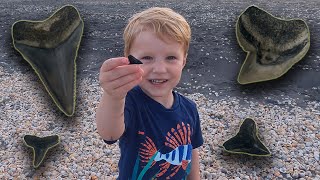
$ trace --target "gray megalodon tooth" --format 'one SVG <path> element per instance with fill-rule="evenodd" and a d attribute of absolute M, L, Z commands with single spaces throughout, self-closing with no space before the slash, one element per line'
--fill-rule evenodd
<path fill-rule="evenodd" d="M 57 106 L 62 112 L 68 116 L 72 116 L 75 110 L 76 88 L 76 59 L 83 31 L 84 25 L 79 13 L 73 6 L 67 5 L 57 11 L 47 19 L 43 21 L 27 21 L 23 20 L 14 23 L 12 27 L 12 37 L 14 47 L 33 68 Z"/>
<path fill-rule="evenodd" d="M 307 25 L 304 21 L 299 19 L 285 20 L 277 18 L 255 6 L 249 6 L 238 18 L 236 25 L 236 33 L 238 42 L 242 48 L 247 54 L 245 61 L 242 66 L 238 78 L 238 82 L 241 84 L 246 84 L 275 79 L 286 73 L 291 67 L 305 56 L 310 46 L 310 33 Z"/>

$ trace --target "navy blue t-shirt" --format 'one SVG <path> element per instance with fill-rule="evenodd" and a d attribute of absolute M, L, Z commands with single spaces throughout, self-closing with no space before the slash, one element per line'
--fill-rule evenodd
<path fill-rule="evenodd" d="M 178 93 L 173 92 L 174 98 L 173 106 L 169 109 L 166 108 L 161 104 L 151 98 L 144 93 L 138 85 L 128 92 L 125 102 L 125 129 L 124 133 L 119 140 L 121 155 L 119 163 L 119 175 L 118 179 L 122 180 L 149 179 L 155 178 L 160 179 L 185 179 L 190 172 L 192 155 L 192 149 L 199 147 L 203 144 L 203 140 L 197 108 L 194 102 Z"/>

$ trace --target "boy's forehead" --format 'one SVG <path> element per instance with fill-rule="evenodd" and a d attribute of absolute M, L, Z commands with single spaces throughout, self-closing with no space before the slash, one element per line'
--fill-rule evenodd
<path fill-rule="evenodd" d="M 159 39 L 167 44 L 178 44 L 179 47 L 180 45 L 185 54 L 186 52 L 187 54 L 189 43 L 186 41 L 189 41 L 188 36 L 186 36 L 182 33 L 181 29 L 174 26 L 163 25 L 163 24 L 156 22 L 141 22 L 137 22 L 132 24 L 131 28 L 129 28 L 129 31 L 125 31 L 125 36 L 124 36 L 126 48 L 125 50 L 125 54 L 128 54 L 134 45 L 136 40 L 141 38 L 143 39 L 147 37 L 151 34 L 151 35 L 153 35 L 158 39 Z M 144 34 L 147 33 L 148 35 L 146 36 L 140 36 Z"/>
<path fill-rule="evenodd" d="M 159 53 L 172 54 L 174 55 L 181 52 L 185 54 L 185 48 L 183 44 L 167 37 L 160 38 L 159 35 L 156 35 L 155 32 L 149 31 L 144 31 L 134 40 L 130 48 L 130 51 L 139 52 L 145 54 L 154 54 L 155 52 Z"/>
<path fill-rule="evenodd" d="M 171 43 L 173 42 L 177 43 L 182 44 L 182 42 L 177 40 L 174 36 L 169 34 L 162 31 L 158 31 L 154 29 L 156 28 L 151 27 L 147 27 L 145 26 L 140 29 L 136 35 L 134 39 L 138 38 L 138 37 L 147 33 L 149 33 L 155 36 L 161 40 L 167 43 Z"/>

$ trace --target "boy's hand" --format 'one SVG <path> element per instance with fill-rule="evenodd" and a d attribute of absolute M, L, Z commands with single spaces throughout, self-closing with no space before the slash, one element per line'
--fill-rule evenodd
<path fill-rule="evenodd" d="M 105 61 L 102 65 L 100 69 L 100 71 L 99 80 L 102 87 L 107 94 L 114 99 L 124 99 L 128 91 L 132 89 L 132 88 L 140 83 L 142 79 L 143 71 L 139 66 L 140 65 L 129 65 L 129 63 L 128 58 L 122 57 L 118 57 L 120 58 L 112 58 Z"/>

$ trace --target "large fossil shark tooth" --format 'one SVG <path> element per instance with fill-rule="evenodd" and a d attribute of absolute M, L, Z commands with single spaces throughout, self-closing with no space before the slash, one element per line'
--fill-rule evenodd
<path fill-rule="evenodd" d="M 44 159 L 48 150 L 56 146 L 60 143 L 60 139 L 58 135 L 49 136 L 43 137 L 39 137 L 32 135 L 25 135 L 23 139 L 24 140 L 24 144 L 29 147 L 32 148 L 33 152 L 33 164 L 34 168 L 38 168 L 40 166 Z"/>
<path fill-rule="evenodd" d="M 61 8 L 47 19 L 43 21 L 29 21 L 23 20 L 15 22 L 12 27 L 12 37 L 14 47 L 33 68 L 57 106 L 62 112 L 68 116 L 72 116 L 75 110 L 76 88 L 76 59 L 81 39 L 83 32 L 84 24 L 77 9 L 70 5 L 68 5 Z"/>
<path fill-rule="evenodd" d="M 263 10 L 262 10 L 255 6 L 249 6 L 238 18 L 236 25 L 236 34 L 238 42 L 243 50 L 247 52 L 246 58 L 242 66 L 238 76 L 238 82 L 241 84 L 246 84 L 275 79 L 286 73 L 291 67 L 305 56 L 310 46 L 310 33 L 307 25 L 303 20 L 297 19 L 285 20 L 275 17 Z"/>
<path fill-rule="evenodd" d="M 258 132 L 255 121 L 250 118 L 246 118 L 242 123 L 240 127 L 239 132 L 233 137 L 225 142 L 224 142 L 223 146 L 226 151 L 231 153 L 246 154 L 252 156 L 270 156 L 271 154 L 268 149 L 260 140 L 258 136 Z"/>

